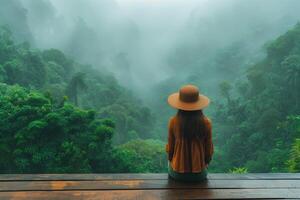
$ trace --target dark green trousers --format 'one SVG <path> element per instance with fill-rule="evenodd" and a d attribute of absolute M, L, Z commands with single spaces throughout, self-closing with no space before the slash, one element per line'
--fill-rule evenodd
<path fill-rule="evenodd" d="M 168 164 L 168 173 L 171 178 L 175 180 L 186 182 L 199 182 L 207 180 L 207 171 L 206 169 L 198 173 L 179 173 L 174 171 L 169 163 Z"/>

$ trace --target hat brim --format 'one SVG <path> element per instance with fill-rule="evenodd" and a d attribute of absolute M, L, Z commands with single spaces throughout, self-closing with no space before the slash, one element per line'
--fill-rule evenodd
<path fill-rule="evenodd" d="M 200 94 L 198 100 L 199 101 L 189 103 L 181 101 L 179 98 L 179 92 L 171 94 L 168 98 L 168 104 L 174 108 L 189 111 L 200 110 L 208 106 L 210 102 L 210 100 L 207 96 L 203 95 Z"/>

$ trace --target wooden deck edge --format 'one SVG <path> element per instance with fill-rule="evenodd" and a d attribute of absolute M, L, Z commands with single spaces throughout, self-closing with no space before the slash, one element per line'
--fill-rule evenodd
<path fill-rule="evenodd" d="M 104 180 L 163 180 L 168 179 L 168 175 L 165 173 L 124 173 L 108 174 L 102 173 L 104 174 L 0 174 L 0 181 L 57 181 L 61 180 L 66 181 L 83 181 Z M 300 180 L 300 173 L 258 173 L 236 174 L 216 173 L 212 173 L 208 175 L 208 179 L 213 180 L 229 180 L 233 179 L 244 180 L 277 180 L 281 179 L 286 180 Z"/>

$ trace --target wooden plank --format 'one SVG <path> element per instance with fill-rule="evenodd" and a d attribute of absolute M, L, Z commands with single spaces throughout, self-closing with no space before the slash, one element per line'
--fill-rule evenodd
<path fill-rule="evenodd" d="M 134 174 L 121 173 L 116 174 L 0 174 L 0 181 L 27 181 L 38 180 L 42 181 L 55 180 L 67 180 L 71 181 L 82 180 L 143 180 L 147 179 L 151 180 L 156 179 L 167 179 L 167 173 L 154 173 L 140 174 L 132 173 Z M 284 179 L 291 180 L 300 180 L 300 173 L 260 173 L 238 174 L 233 174 L 215 173 L 210 175 L 209 173 L 208 178 L 212 180 L 218 180 L 222 179 L 226 180 L 230 179 L 249 180 L 255 180 L 259 179 L 270 180 Z"/>
<path fill-rule="evenodd" d="M 221 190 L 223 189 L 185 189 L 181 190 L 133 190 L 93 191 L 64 191 L 42 192 L 0 192 L 0 200 L 36 200 L 40 199 L 47 200 L 80 200 L 84 199 L 93 200 L 103 200 L 118 199 L 122 200 L 135 199 L 151 200 L 162 199 L 166 200 L 187 199 L 263 199 L 273 199 L 284 198 L 295 199 L 300 198 L 300 189 L 231 189 Z"/>
<path fill-rule="evenodd" d="M 141 189 L 139 190 L 148 189 L 279 189 L 277 188 L 286 189 L 300 189 L 300 180 L 210 180 L 206 182 L 200 183 L 184 183 L 172 181 L 164 180 L 106 180 L 104 181 L 36 181 L 30 182 L 26 181 L 10 182 L 0 182 L 0 192 L 7 191 L 49 191 L 72 190 L 124 190 Z"/>
<path fill-rule="evenodd" d="M 56 180 L 67 180 L 71 181 L 86 180 L 129 180 L 135 179 L 133 180 L 156 179 L 167 179 L 168 177 L 166 173 L 149 173 L 145 174 L 139 173 L 117 173 L 113 174 L 0 174 L 0 181 L 30 181 L 37 180 L 41 181 Z"/>
<path fill-rule="evenodd" d="M 300 173 L 253 173 L 239 174 L 221 173 L 213 173 L 208 175 L 208 177 L 212 179 L 218 179 L 216 180 L 223 179 L 227 180 L 230 179 L 249 180 L 249 179 L 254 180 L 258 180 L 256 179 L 262 180 L 260 179 L 269 180 L 276 180 L 280 179 L 293 180 L 300 180 Z"/>

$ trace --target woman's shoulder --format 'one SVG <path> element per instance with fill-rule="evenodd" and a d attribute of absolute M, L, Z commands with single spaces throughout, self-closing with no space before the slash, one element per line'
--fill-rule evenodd
<path fill-rule="evenodd" d="M 174 123 L 175 119 L 176 121 L 176 116 L 171 116 L 169 119 L 169 124 Z"/>
<path fill-rule="evenodd" d="M 168 125 L 169 129 L 173 129 L 175 122 L 176 124 L 175 120 L 176 116 L 173 116 L 169 118 L 169 120 Z"/>
<path fill-rule="evenodd" d="M 205 116 L 204 115 L 204 120 L 209 123 L 211 123 L 211 119 L 209 117 Z"/>
<path fill-rule="evenodd" d="M 211 119 L 205 116 L 204 119 L 204 123 L 209 127 L 213 126 L 212 125 Z"/>

